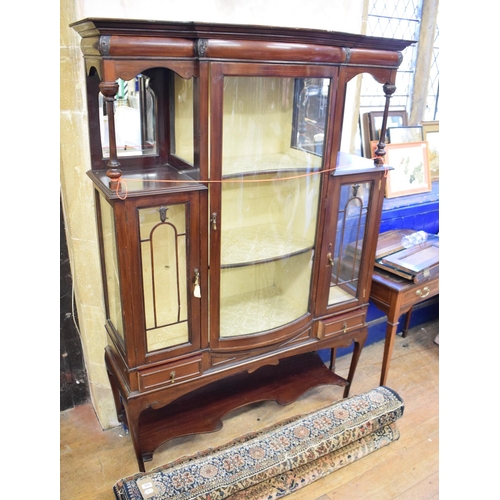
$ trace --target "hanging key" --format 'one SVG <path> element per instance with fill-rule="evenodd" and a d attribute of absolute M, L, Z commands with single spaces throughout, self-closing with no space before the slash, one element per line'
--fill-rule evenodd
<path fill-rule="evenodd" d="M 200 278 L 199 270 L 197 269 L 195 269 L 194 287 L 193 296 L 197 298 L 201 298 Z"/>

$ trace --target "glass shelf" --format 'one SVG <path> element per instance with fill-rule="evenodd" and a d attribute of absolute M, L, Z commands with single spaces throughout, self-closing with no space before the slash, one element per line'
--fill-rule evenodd
<path fill-rule="evenodd" d="M 354 300 L 356 297 L 356 288 L 352 287 L 347 288 L 351 291 L 343 290 L 339 285 L 331 285 L 329 292 L 328 304 L 332 305 L 346 302 L 350 300 Z"/>
<path fill-rule="evenodd" d="M 246 265 L 279 258 L 285 258 L 292 255 L 310 250 L 313 246 L 311 241 L 299 235 L 295 235 L 285 226 L 281 226 L 277 224 L 268 224 L 245 228 L 238 228 L 224 231 L 222 236 L 223 242 L 221 256 L 221 267 L 230 267 L 240 265 Z"/>
<path fill-rule="evenodd" d="M 266 289 L 239 294 L 221 301 L 221 319 L 220 334 L 222 338 L 232 337 L 257 333 L 280 327 L 297 319 L 297 311 L 301 309 L 299 304 L 283 294 L 281 290 L 271 287 Z"/>
<path fill-rule="evenodd" d="M 235 176 L 272 172 L 290 172 L 290 177 L 295 173 L 300 174 L 311 171 L 320 171 L 322 163 L 322 158 L 310 153 L 302 151 L 290 149 L 288 154 L 282 153 L 250 156 L 230 157 L 225 157 L 223 167 L 223 178 L 229 178 Z"/>
<path fill-rule="evenodd" d="M 312 267 L 312 250 L 286 258 L 259 264 L 221 270 L 221 285 L 220 336 L 224 338 L 258 333 L 274 329 L 296 320 L 308 312 L 309 294 L 309 286 L 303 286 L 310 283 Z"/>

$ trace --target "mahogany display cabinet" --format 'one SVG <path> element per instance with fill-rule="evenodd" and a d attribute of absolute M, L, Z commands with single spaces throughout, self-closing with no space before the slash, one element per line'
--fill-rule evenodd
<path fill-rule="evenodd" d="M 129 428 L 140 470 L 159 445 L 176 436 L 219 429 L 222 416 L 231 410 L 253 402 L 272 399 L 286 405 L 311 388 L 323 384 L 343 385 L 346 398 L 367 333 L 365 320 L 385 186 L 384 143 L 379 143 L 375 161 L 340 153 L 340 145 L 347 83 L 362 72 L 372 74 L 386 96 L 384 127 L 402 50 L 412 42 L 306 29 L 88 18 L 71 25 L 79 34 L 85 62 L 91 162 L 88 174 L 94 187 L 109 343 L 104 354 L 119 419 Z M 339 376 L 318 357 L 317 350 L 351 346 L 355 345 L 347 379 Z"/>

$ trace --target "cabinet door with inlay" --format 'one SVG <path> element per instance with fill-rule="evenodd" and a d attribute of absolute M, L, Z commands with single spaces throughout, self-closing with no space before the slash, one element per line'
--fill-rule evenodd
<path fill-rule="evenodd" d="M 143 349 L 146 360 L 151 361 L 160 359 L 169 354 L 176 355 L 200 349 L 201 311 L 202 292 L 201 279 L 207 280 L 207 271 L 200 269 L 200 243 L 198 209 L 198 193 L 187 193 L 164 199 L 161 203 L 136 207 L 136 218 L 140 239 L 140 285 L 142 290 L 143 312 L 142 318 L 144 335 Z"/>
<path fill-rule="evenodd" d="M 325 227 L 319 265 L 319 275 L 317 295 L 317 316 L 350 308 L 368 303 L 376 240 L 379 224 L 384 182 L 382 180 L 384 173 L 384 168 L 374 166 L 370 160 L 362 161 L 367 173 L 349 172 L 349 156 L 339 155 L 339 166 L 330 179 L 329 192 L 330 203 L 325 220 Z M 341 163 L 347 161 L 347 166 Z"/>

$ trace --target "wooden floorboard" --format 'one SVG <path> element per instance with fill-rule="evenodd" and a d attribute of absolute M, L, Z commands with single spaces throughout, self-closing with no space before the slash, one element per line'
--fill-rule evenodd
<path fill-rule="evenodd" d="M 434 342 L 438 329 L 438 321 L 412 328 L 406 338 L 396 338 L 392 361 L 386 385 L 398 392 L 405 402 L 405 413 L 398 423 L 401 435 L 398 441 L 286 497 L 290 500 L 405 500 L 438 499 L 439 492 L 439 348 Z M 101 429 L 91 405 L 84 405 L 62 412 L 60 418 L 60 498 L 66 500 L 114 500 L 112 487 L 118 479 L 139 472 L 130 438 L 121 427 L 105 431 Z M 147 470 L 206 448 L 223 444 L 246 432 L 260 429 L 290 416 L 316 410 L 342 398 L 343 388 L 326 386 L 311 390 L 291 405 L 281 406 L 273 402 L 258 403 L 232 413 L 224 418 L 224 428 L 217 432 L 178 438 L 160 447 L 155 454 L 152 462 L 146 463 Z M 367 346 L 363 351 L 350 395 L 368 391 L 379 384 L 383 347 L 383 341 Z M 346 377 L 351 356 L 345 356 L 337 359 L 337 372 Z"/>

